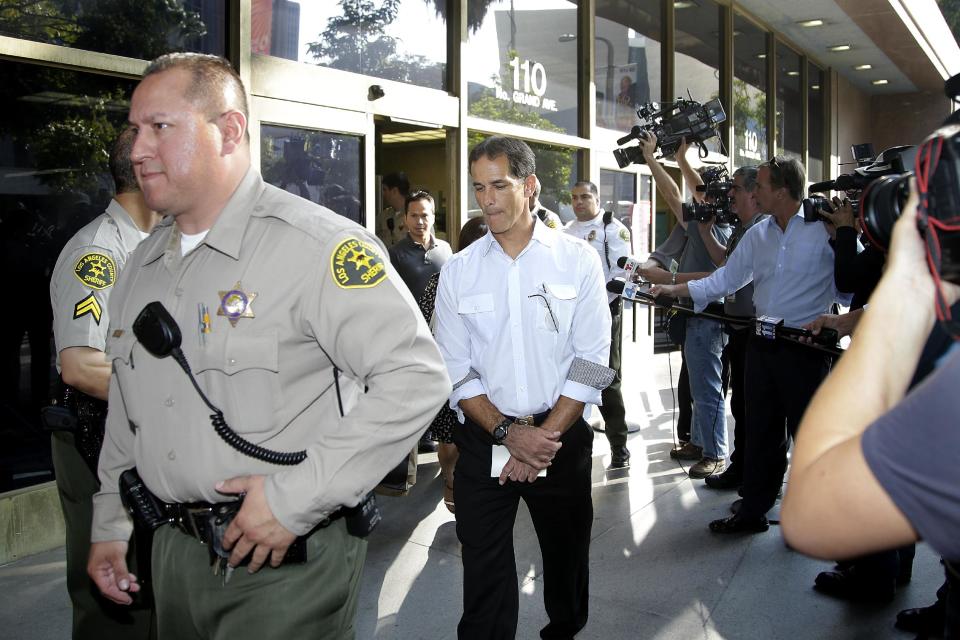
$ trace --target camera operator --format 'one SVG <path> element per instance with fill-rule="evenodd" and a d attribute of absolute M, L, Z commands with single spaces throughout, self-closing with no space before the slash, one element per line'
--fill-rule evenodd
<path fill-rule="evenodd" d="M 820 558 L 838 558 L 891 548 L 924 538 L 946 559 L 960 560 L 960 470 L 955 463 L 960 437 L 955 423 L 960 403 L 955 392 L 960 376 L 960 353 L 955 349 L 923 383 L 904 396 L 935 318 L 934 305 L 937 287 L 928 270 L 924 242 L 917 231 L 916 197 L 914 188 L 895 228 L 886 270 L 857 327 L 856 338 L 828 380 L 816 394 L 802 422 L 793 461 L 790 484 L 782 511 L 784 536 L 793 548 Z M 958 637 L 957 564 L 947 571 L 951 585 L 947 637 Z M 960 287 L 943 281 L 941 291 L 949 305 L 960 299 Z M 849 402 L 851 388 L 856 388 L 859 402 Z"/>
<path fill-rule="evenodd" d="M 885 255 L 883 250 L 872 244 L 867 244 L 860 252 L 859 233 L 855 221 L 855 213 L 851 201 L 846 198 L 833 197 L 832 202 L 832 212 L 821 208 L 817 212 L 829 223 L 827 228 L 833 237 L 835 254 L 835 282 L 839 292 L 854 294 L 850 309 L 859 309 L 864 305 L 881 278 Z"/>
<path fill-rule="evenodd" d="M 671 452 L 671 456 L 680 459 L 698 460 L 687 473 L 693 478 L 703 478 L 723 471 L 727 454 L 722 353 L 727 341 L 721 321 L 706 318 L 678 316 L 686 321 L 683 350 L 694 407 L 690 441 Z M 688 223 L 684 219 L 679 188 L 656 159 L 657 137 L 650 131 L 639 139 L 643 156 L 650 168 L 655 182 L 681 227 L 685 229 L 687 241 L 680 259 L 677 275 L 654 267 L 643 274 L 652 282 L 675 282 L 679 274 L 711 272 L 717 267 L 704 241 L 704 235 L 720 246 L 726 246 L 732 230 L 728 225 L 710 225 L 701 233 L 700 223 Z M 704 195 L 695 188 L 703 183 L 701 176 L 690 166 L 686 156 L 688 145 L 684 140 L 677 150 L 676 158 L 689 188 L 697 195 Z"/>
<path fill-rule="evenodd" d="M 702 311 L 710 300 L 735 292 L 751 281 L 754 285 L 754 303 L 758 314 L 782 318 L 787 325 L 798 327 L 823 314 L 840 295 L 834 285 L 834 256 L 825 225 L 819 222 L 805 222 L 801 200 L 805 177 L 804 167 L 795 159 L 777 156 L 758 169 L 756 196 L 760 210 L 771 214 L 746 232 L 723 266 L 707 278 L 684 284 L 653 287 L 651 293 L 675 296 L 690 295 L 697 311 Z M 746 448 L 741 506 L 733 516 L 711 522 L 710 528 L 714 533 L 765 532 L 769 526 L 765 514 L 774 505 L 785 472 L 788 436 L 793 435 L 808 401 L 829 369 L 829 360 L 825 354 L 801 345 L 751 335 L 746 348 L 746 386 L 752 391 L 745 399 Z"/>

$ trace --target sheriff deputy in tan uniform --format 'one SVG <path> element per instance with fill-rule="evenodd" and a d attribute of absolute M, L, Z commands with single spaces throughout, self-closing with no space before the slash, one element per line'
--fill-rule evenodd
<path fill-rule="evenodd" d="M 183 517 L 177 526 L 162 526 L 154 532 L 153 575 L 159 634 L 163 638 L 351 638 L 366 542 L 348 532 L 340 508 L 356 505 L 415 444 L 451 390 L 444 364 L 422 317 L 373 234 L 326 209 L 264 183 L 250 162 L 247 106 L 243 84 L 227 62 L 219 57 L 183 53 L 163 55 L 149 65 L 132 98 L 129 120 L 137 132 L 132 159 L 148 205 L 169 216 L 132 256 L 112 302 L 107 354 L 114 364 L 106 438 L 100 461 L 101 492 L 96 495 L 89 572 L 105 596 L 124 604 L 140 586 L 124 565 L 124 550 L 132 527 L 117 492 L 120 473 L 135 466 L 149 491 Z M 235 432 L 250 442 L 279 452 L 307 451 L 303 463 L 285 466 L 264 462 L 232 448 L 213 430 L 209 410 L 173 359 L 155 357 L 137 340 L 132 324 L 146 304 L 159 300 L 180 326 L 183 352 L 205 394 Z M 205 515 L 204 508 L 217 510 L 243 493 L 242 507 L 222 533 L 230 568 L 250 563 L 236 571 L 211 571 L 211 556 L 197 525 L 222 526 Z M 287 552 L 305 544 L 306 562 L 284 561 Z M 417 387 L 415 397 L 402 392 Z"/>
<path fill-rule="evenodd" d="M 115 186 L 115 195 L 105 212 L 80 229 L 67 243 L 59 256 L 50 282 L 50 294 L 58 368 L 66 388 L 63 405 L 76 417 L 75 430 L 56 430 L 52 435 L 52 455 L 66 530 L 67 588 L 73 605 L 73 639 L 149 638 L 154 628 L 150 602 L 139 602 L 137 608 L 125 609 L 102 599 L 86 573 L 94 493 L 100 488 L 95 472 L 102 439 L 111 366 L 104 355 L 109 318 L 107 305 L 117 278 L 129 255 L 160 218 L 145 205 L 130 160 L 130 154 L 134 138 L 132 131 L 126 129 L 116 140 L 110 152 L 109 165 Z"/>

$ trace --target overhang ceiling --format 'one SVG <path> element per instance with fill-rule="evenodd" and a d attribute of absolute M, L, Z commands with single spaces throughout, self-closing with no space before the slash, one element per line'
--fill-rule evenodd
<path fill-rule="evenodd" d="M 802 49 L 814 60 L 835 70 L 867 94 L 908 93 L 918 91 L 942 91 L 944 79 L 960 71 L 960 51 L 934 0 L 738 0 L 735 4 Z M 816 18 L 823 20 L 825 25 L 817 27 L 803 27 L 798 23 Z M 849 43 L 850 51 L 832 52 L 829 47 Z M 872 69 L 857 71 L 854 66 L 870 64 Z M 889 84 L 879 86 L 871 83 L 882 78 Z"/>

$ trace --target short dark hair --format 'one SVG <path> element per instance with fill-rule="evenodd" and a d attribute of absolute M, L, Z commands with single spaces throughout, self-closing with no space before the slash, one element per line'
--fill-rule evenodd
<path fill-rule="evenodd" d="M 743 177 L 743 187 L 745 191 L 752 192 L 756 189 L 757 181 L 758 167 L 754 165 L 747 165 L 739 168 L 734 171 L 733 176 L 735 178 L 739 176 Z"/>
<path fill-rule="evenodd" d="M 140 190 L 133 168 L 131 155 L 136 136 L 135 130 L 130 127 L 126 127 L 115 140 L 109 153 L 108 164 L 114 183 L 116 194 L 135 192 Z"/>
<path fill-rule="evenodd" d="M 483 156 L 492 160 L 505 155 L 508 160 L 510 174 L 514 177 L 522 180 L 536 172 L 536 159 L 531 149 L 523 140 L 501 136 L 491 136 L 474 146 L 469 155 L 468 165 L 472 170 L 472 165 Z"/>
<path fill-rule="evenodd" d="M 488 230 L 488 227 L 482 216 L 469 219 L 462 227 L 459 234 L 459 250 L 462 250 L 486 234 Z"/>
<path fill-rule="evenodd" d="M 177 69 L 183 69 L 191 74 L 191 83 L 187 89 L 185 97 L 204 110 L 212 117 L 220 114 L 225 108 L 240 111 L 249 122 L 249 109 L 244 86 L 237 72 L 227 60 L 219 56 L 188 52 L 178 52 L 165 54 L 153 60 L 143 73 L 143 78 L 166 71 Z M 249 125 L 247 136 L 249 140 Z"/>
<path fill-rule="evenodd" d="M 405 197 L 410 193 L 410 184 L 409 180 L 404 172 L 393 172 L 383 176 L 381 182 L 382 186 L 388 188 L 388 189 L 395 188 Z"/>
<path fill-rule="evenodd" d="M 589 189 L 590 192 L 599 199 L 599 193 L 598 188 L 596 184 L 590 181 L 579 181 L 574 184 L 573 188 L 581 187 Z"/>
<path fill-rule="evenodd" d="M 759 166 L 767 167 L 770 174 L 770 184 L 775 188 L 787 188 L 792 199 L 799 201 L 803 199 L 803 191 L 806 179 L 804 167 L 797 159 L 784 156 L 776 155 L 768 162 Z"/>
<path fill-rule="evenodd" d="M 416 190 L 406 196 L 404 202 L 404 214 L 408 213 L 408 206 L 411 202 L 423 200 L 428 201 L 435 210 L 435 202 L 433 197 L 427 190 Z"/>

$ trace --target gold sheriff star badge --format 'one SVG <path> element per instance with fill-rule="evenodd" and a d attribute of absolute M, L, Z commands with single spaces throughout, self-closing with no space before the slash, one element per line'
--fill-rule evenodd
<path fill-rule="evenodd" d="M 251 307 L 253 300 L 257 297 L 258 293 L 247 292 L 243 290 L 240 282 L 238 280 L 233 289 L 225 291 L 218 291 L 220 302 L 217 312 L 217 316 L 226 316 L 234 328 L 240 318 L 254 318 L 255 315 Z"/>

